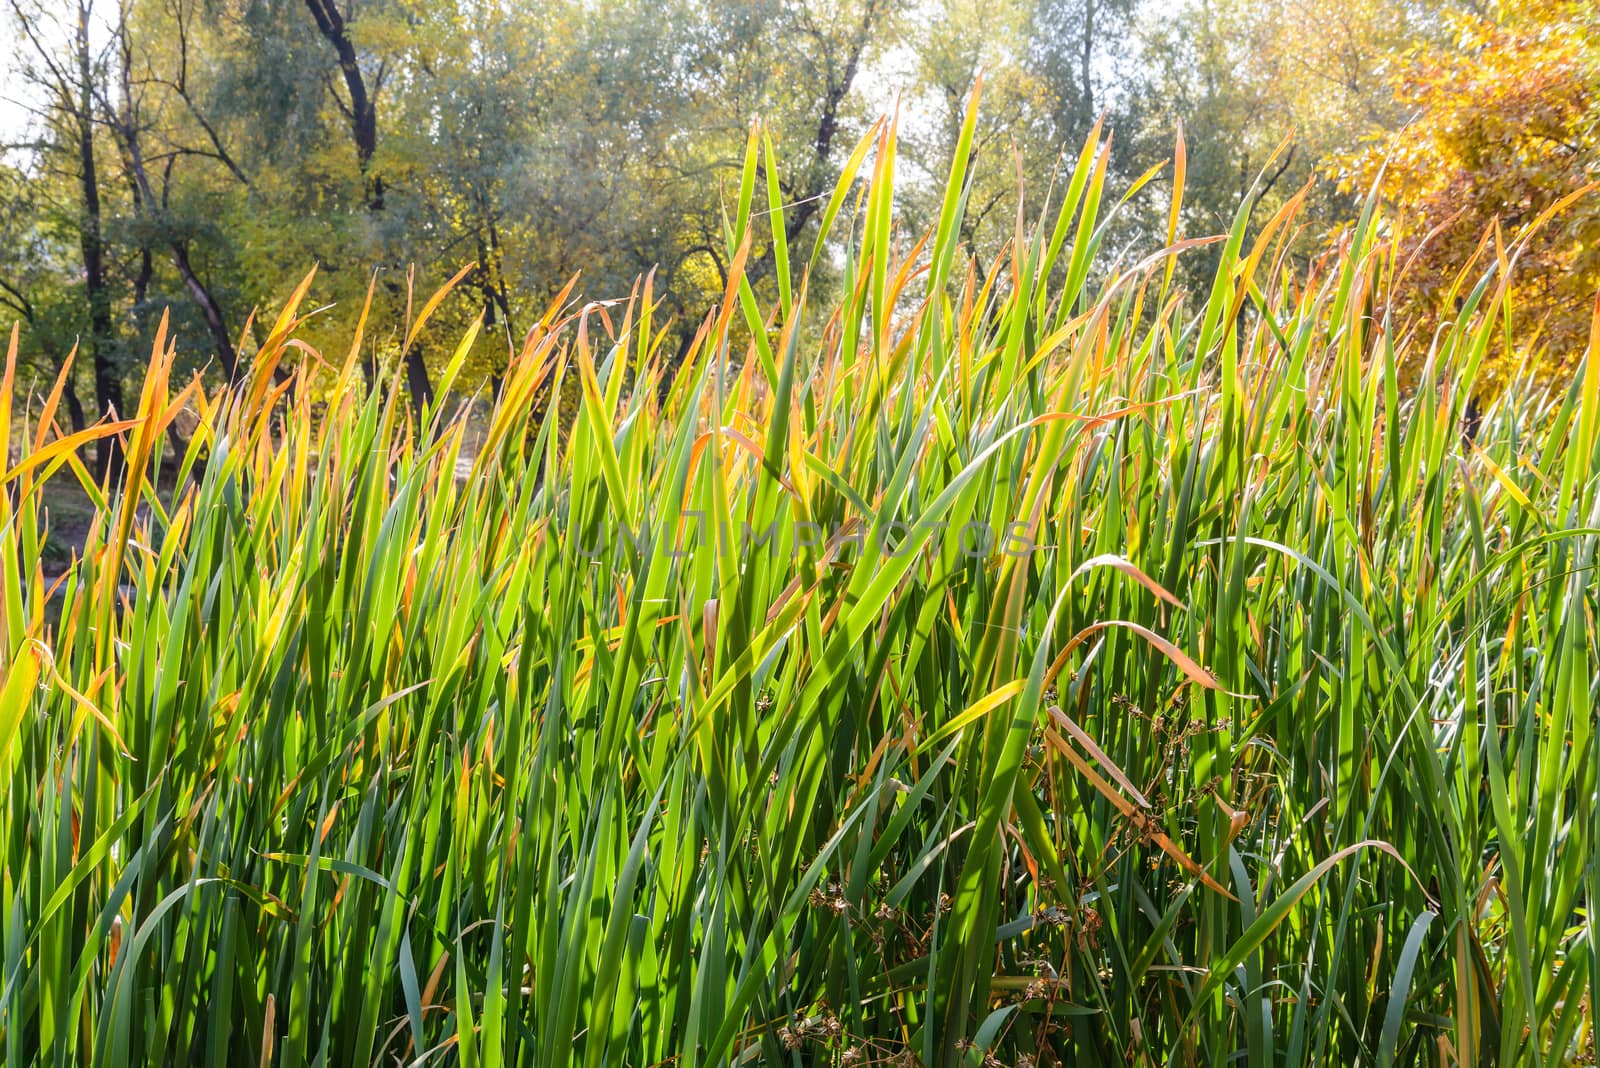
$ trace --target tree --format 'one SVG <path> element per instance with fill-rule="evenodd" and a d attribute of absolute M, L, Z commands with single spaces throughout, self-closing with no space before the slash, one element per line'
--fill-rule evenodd
<path fill-rule="evenodd" d="M 818 0 L 554 0 L 537 6 L 500 0 L 121 0 L 96 21 L 86 0 L 59 26 L 41 0 L 9 0 L 38 92 L 39 134 L 14 160 L 29 182 L 0 183 L 13 239 L 0 253 L 0 302 L 51 336 L 38 365 L 62 359 L 78 335 L 95 392 L 82 417 L 122 404 L 121 358 L 144 350 L 162 308 L 222 375 L 232 373 L 235 346 L 261 340 L 255 316 L 318 265 L 317 302 L 359 303 L 379 270 L 377 322 L 401 323 L 407 300 L 476 263 L 415 344 L 401 351 L 402 330 L 369 334 L 364 366 L 397 360 L 417 408 L 430 402 L 445 339 L 481 315 L 487 326 L 459 382 L 496 378 L 527 329 L 576 274 L 586 298 L 621 298 L 651 270 L 668 351 L 684 352 L 707 309 L 723 297 L 732 263 L 725 223 L 754 119 L 775 142 L 785 240 L 799 248 L 814 231 L 842 158 L 900 89 L 903 218 L 924 225 L 939 207 L 925 191 L 947 171 L 976 72 L 985 79 L 961 238 L 982 269 L 992 269 L 1015 230 L 1018 191 L 1030 219 L 1052 200 L 1063 157 L 1075 155 L 1097 120 L 1113 132 L 1107 189 L 1116 190 L 1167 159 L 1180 121 L 1189 147 L 1182 227 L 1186 237 L 1224 232 L 1242 209 L 1252 230 L 1314 176 L 1337 174 L 1313 188 L 1292 251 L 1307 260 L 1351 219 L 1380 159 L 1395 154 L 1395 203 L 1417 224 L 1456 220 L 1418 253 L 1412 298 L 1449 291 L 1441 280 L 1496 216 L 1514 226 L 1586 179 L 1594 153 L 1594 27 L 1573 3 L 1539 0 L 1524 13 L 1461 14 L 1460 0 L 1189 0 L 1174 9 L 1132 0 Z M 1544 317 L 1548 344 L 1570 355 L 1595 242 L 1581 214 L 1567 214 L 1523 260 L 1549 292 L 1519 289 L 1518 312 Z M 1164 240 L 1170 188 L 1161 178 L 1102 216 L 1096 239 L 1131 256 Z M 759 213 L 745 274 L 763 300 L 776 288 L 766 215 Z M 349 342 L 338 317 L 316 318 L 300 336 L 336 352 Z M 1190 288 L 1207 283 L 1216 247 L 1189 252 L 1179 265 Z M 822 257 L 812 288 L 833 285 L 834 257 Z"/>
<path fill-rule="evenodd" d="M 180 161 L 197 158 L 222 164 L 224 173 L 248 188 L 249 182 L 238 162 L 227 150 L 218 131 L 197 104 L 189 86 L 189 9 L 187 0 L 167 0 L 164 26 L 176 44 L 174 71 L 165 77 L 154 70 L 157 49 L 136 41 L 129 24 L 129 8 L 124 2 L 113 30 L 113 49 L 118 62 L 114 88 L 102 85 L 97 94 L 103 122 L 114 135 L 131 192 L 131 203 L 146 235 L 168 246 L 173 267 L 200 313 L 224 373 L 231 378 L 235 372 L 235 343 L 220 299 L 196 269 L 191 256 L 192 224 L 173 215 L 172 194 Z M 171 121 L 157 126 L 146 114 L 146 93 L 174 94 L 192 122 L 204 131 L 205 139 L 197 145 L 180 140 L 181 124 Z M 145 146 L 147 132 L 162 140 L 155 160 L 148 159 Z M 147 261 L 141 270 L 147 285 L 154 268 Z M 151 164 L 160 168 L 158 180 L 151 180 Z"/>
<path fill-rule="evenodd" d="M 1516 4 L 1497 4 L 1484 14 L 1460 11 L 1448 19 L 1452 41 L 1410 50 L 1389 81 L 1395 99 L 1410 117 L 1404 125 L 1377 133 L 1364 148 L 1342 157 L 1340 175 L 1348 188 L 1365 189 L 1384 175 L 1383 192 L 1404 219 L 1404 255 L 1412 262 L 1396 298 L 1423 326 L 1453 312 L 1463 293 L 1455 283 L 1466 264 L 1486 262 L 1478 250 L 1488 228 L 1499 225 L 1502 245 L 1514 240 L 1556 203 L 1600 178 L 1600 14 L 1590 5 L 1554 0 L 1527 0 Z M 1577 199 L 1530 237 L 1513 277 L 1512 314 L 1543 327 L 1542 340 L 1534 350 L 1502 354 L 1486 383 L 1491 389 L 1519 370 L 1522 360 L 1537 358 L 1535 373 L 1547 378 L 1567 375 L 1586 349 L 1595 292 L 1600 286 L 1600 203 L 1593 194 Z"/>
<path fill-rule="evenodd" d="M 396 57 L 380 53 L 367 59 L 366 64 L 358 51 L 351 20 L 341 11 L 336 0 L 304 0 L 318 32 L 334 52 L 344 92 L 342 96 L 331 79 L 327 83 L 333 101 L 346 118 L 358 169 L 363 183 L 365 211 L 373 221 L 375 231 L 381 230 L 386 203 L 387 178 L 375 163 L 379 133 L 378 107 L 380 94 Z M 407 379 L 414 406 L 419 411 L 433 401 L 433 388 L 421 349 L 412 345 L 403 352 Z M 395 270 L 389 272 L 384 283 L 392 298 L 399 299 L 400 287 Z"/>
<path fill-rule="evenodd" d="M 95 87 L 104 70 L 91 46 L 92 0 L 77 0 L 64 49 L 53 45 L 48 38 L 53 30 L 43 9 L 26 5 L 23 0 L 11 0 L 11 9 L 18 30 L 31 49 L 31 62 L 24 74 L 45 92 L 44 118 L 48 131 L 45 147 L 65 158 L 77 182 L 76 233 L 88 327 L 81 345 L 93 370 L 96 414 L 123 410 L 124 404 L 112 313 L 112 292 L 108 272 L 101 167 L 97 144 Z M 97 439 L 96 468 L 101 477 L 114 476 L 121 460 L 120 442 L 113 435 Z"/>
<path fill-rule="evenodd" d="M 1320 178 L 1340 153 L 1369 132 L 1392 129 L 1402 122 L 1386 77 L 1398 51 L 1433 38 L 1439 25 L 1437 0 L 1199 0 L 1148 24 L 1141 43 L 1145 74 L 1133 91 L 1141 98 L 1148 162 L 1162 158 L 1176 125 L 1182 123 L 1188 150 L 1183 222 L 1189 236 L 1225 233 L 1242 207 L 1249 211 L 1252 230 L 1306 184 Z M 1364 190 L 1335 182 L 1315 181 L 1303 214 L 1301 235 L 1294 247 L 1307 260 L 1353 218 Z M 1193 251 L 1179 263 L 1192 285 L 1202 285 L 1214 269 L 1219 247 Z"/>
<path fill-rule="evenodd" d="M 71 264 L 75 256 L 78 214 L 75 208 L 75 185 L 47 172 L 30 171 L 8 164 L 0 164 L 0 305 L 21 319 L 29 344 L 19 351 L 27 373 L 38 383 L 54 379 L 87 323 Z M 73 430 L 84 430 L 88 423 L 75 375 L 68 375 L 63 382 L 63 399 Z"/>
<path fill-rule="evenodd" d="M 997 269 L 1004 247 L 1015 236 L 1018 207 L 1028 221 L 1060 206 L 1062 172 L 1071 166 L 1097 122 L 1110 136 L 1107 190 L 1126 185 L 1171 149 L 1171 128 L 1152 146 L 1145 137 L 1139 94 L 1132 92 L 1139 57 L 1134 46 L 1138 0 L 943 0 L 923 24 L 917 38 L 915 115 L 932 115 L 932 122 L 913 122 L 904 137 L 908 153 L 931 181 L 923 183 L 924 197 L 909 215 L 924 227 L 932 224 L 939 208 L 938 198 L 926 196 L 949 170 L 973 88 L 981 70 L 982 91 L 968 167 L 969 190 L 960 228 L 964 249 L 982 273 Z M 1106 211 L 1101 237 L 1115 249 L 1146 244 L 1159 231 L 1138 203 Z"/>

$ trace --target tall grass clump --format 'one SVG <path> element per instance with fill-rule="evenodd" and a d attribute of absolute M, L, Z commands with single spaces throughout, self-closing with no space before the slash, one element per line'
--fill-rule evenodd
<path fill-rule="evenodd" d="M 301 286 L 238 381 L 220 390 L 171 382 L 175 347 L 158 338 L 136 412 L 78 436 L 54 432 L 55 394 L 29 419 L 5 382 L 0 428 L 30 444 L 8 468 L 0 532 L 0 850 L 0 1046 L 5 1064 L 932 1065 L 1557 1065 L 1591 1057 L 1600 873 L 1595 865 L 1600 359 L 1592 348 L 1571 386 L 1521 385 L 1480 407 L 1473 386 L 1484 353 L 1519 339 L 1505 288 L 1516 244 L 1463 271 L 1456 319 L 1425 337 L 1385 314 L 1396 249 L 1373 210 L 1309 273 L 1287 260 L 1295 208 L 1226 235 L 1210 292 L 1181 294 L 1173 281 L 1179 176 L 1168 250 L 1142 263 L 1111 263 L 1098 243 L 1111 208 L 1099 130 L 989 277 L 976 274 L 958 243 L 973 119 L 968 118 L 935 229 L 920 240 L 895 229 L 893 126 L 878 126 L 848 161 L 812 252 L 786 248 L 770 145 L 753 136 L 728 226 L 728 293 L 668 375 L 648 280 L 625 303 L 553 306 L 511 362 L 474 453 L 454 408 L 410 412 L 396 383 L 364 389 L 361 368 L 381 328 L 351 308 L 349 355 L 305 352 Z M 41 568 L 50 480 L 82 482 L 98 511 L 81 558 L 57 580 Z M 125 473 L 96 486 L 76 450 L 107 432 L 125 436 Z M 750 249 L 769 240 L 777 306 L 762 307 L 746 277 Z M 811 267 L 844 265 L 837 303 L 818 302 Z M 200 417 L 176 456 L 168 428 L 180 406 Z M 474 340 L 469 333 L 444 374 L 446 397 Z"/>

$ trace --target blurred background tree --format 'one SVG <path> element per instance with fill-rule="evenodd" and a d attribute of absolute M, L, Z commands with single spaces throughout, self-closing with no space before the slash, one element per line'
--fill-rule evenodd
<path fill-rule="evenodd" d="M 1386 193 L 1407 234 L 1426 234 L 1399 301 L 1433 315 L 1448 304 L 1451 278 L 1497 218 L 1508 238 L 1562 196 L 1597 178 L 1597 17 L 1582 4 L 1549 0 L 1486 6 L 1478 0 L 854 0 L 598 0 L 72 0 L 3 0 L 14 45 L 2 76 L 11 111 L 0 178 L 0 308 L 26 324 L 25 371 L 42 381 L 79 347 L 64 410 L 80 424 L 118 406 L 166 308 L 191 368 L 221 377 L 261 339 L 253 309 L 270 309 L 316 263 L 316 303 L 360 303 L 376 271 L 377 324 L 369 372 L 398 367 L 420 403 L 464 325 L 481 314 L 486 324 L 463 382 L 493 382 L 538 316 L 575 274 L 588 299 L 623 297 L 652 268 L 673 355 L 724 288 L 730 258 L 722 226 L 752 119 L 765 121 L 777 148 L 788 241 L 804 242 L 848 152 L 879 113 L 899 108 L 907 219 L 931 219 L 933 182 L 946 171 L 965 103 L 980 68 L 985 88 L 964 238 L 981 271 L 1003 269 L 1021 183 L 1024 213 L 1044 210 L 1063 156 L 1074 157 L 1097 120 L 1113 129 L 1111 193 L 1169 158 L 1180 122 L 1188 145 L 1183 234 L 1220 233 L 1243 207 L 1255 227 L 1313 179 L 1293 250 L 1308 263 L 1348 224 L 1387 160 Z M 1579 198 L 1524 255 L 1516 309 L 1544 324 L 1538 353 L 1504 354 L 1496 373 L 1562 374 L 1581 351 L 1600 270 L 1600 209 Z M 1170 167 L 1110 217 L 1101 240 L 1132 258 L 1165 241 Z M 412 351 L 397 351 L 406 302 L 475 264 Z M 765 229 L 755 235 L 753 282 L 764 299 L 775 294 Z M 1209 248 L 1184 259 L 1179 282 L 1202 285 L 1212 265 Z M 316 344 L 341 353 L 349 317 L 330 317 Z"/>
<path fill-rule="evenodd" d="M 1408 219 L 1404 254 L 1412 265 L 1396 299 L 1424 330 L 1467 295 L 1456 283 L 1467 263 L 1493 263 L 1494 247 L 1479 249 L 1491 227 L 1499 224 L 1501 247 L 1508 246 L 1564 199 L 1578 194 L 1577 201 L 1548 220 L 1530 238 L 1514 273 L 1511 307 L 1524 335 L 1537 338 L 1530 351 L 1501 358 L 1490 370 L 1494 381 L 1521 372 L 1550 377 L 1568 375 L 1586 347 L 1600 276 L 1600 215 L 1594 195 L 1580 192 L 1600 179 L 1600 7 L 1561 0 L 1520 0 L 1483 11 L 1454 11 L 1446 19 L 1448 34 L 1406 50 L 1385 79 L 1398 108 L 1410 121 L 1381 127 L 1360 149 L 1336 157 L 1346 189 L 1365 189 L 1384 171 L 1384 191 Z M 1469 290 L 1480 271 L 1466 277 Z"/>

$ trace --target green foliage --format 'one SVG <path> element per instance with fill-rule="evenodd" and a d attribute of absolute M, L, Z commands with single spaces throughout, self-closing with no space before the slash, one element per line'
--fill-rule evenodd
<path fill-rule="evenodd" d="M 779 234 L 785 208 L 761 137 L 748 137 L 724 232 L 727 292 L 668 378 L 656 292 L 607 308 L 561 298 L 506 369 L 478 452 L 447 406 L 407 414 L 397 370 L 364 392 L 359 371 L 379 324 L 348 317 L 359 344 L 312 361 L 302 349 L 308 278 L 232 388 L 174 390 L 164 327 L 129 421 L 125 482 L 95 488 L 67 440 L 38 429 L 0 500 L 0 852 L 0 1043 L 7 1063 L 907 1064 L 1556 1064 L 1584 1056 L 1596 970 L 1597 550 L 1600 546 L 1600 361 L 1594 347 L 1570 390 L 1512 392 L 1480 414 L 1468 411 L 1476 373 L 1507 296 L 1502 273 L 1484 274 L 1433 350 L 1416 400 L 1396 390 L 1412 332 L 1367 312 L 1395 265 L 1373 212 L 1320 274 L 1284 267 L 1285 212 L 1249 242 L 1239 213 L 1206 296 L 1172 301 L 1160 258 L 1129 271 L 1095 260 L 1111 190 L 1096 139 L 993 276 L 977 276 L 958 251 L 976 117 L 968 116 L 933 230 L 913 253 L 895 232 L 895 137 L 886 125 L 864 142 L 816 218 L 816 248 L 778 243 L 761 269 L 780 294 L 765 304 L 747 284 L 762 211 Z M 76 477 L 102 506 L 53 616 L 41 565 L 45 479 Z M 809 272 L 844 233 L 841 301 L 816 297 Z M 202 416 L 182 455 L 163 456 L 163 429 L 181 404 Z M 566 388 L 577 400 L 568 430 L 545 403 Z M 444 361 L 441 390 L 464 362 L 471 333 Z M 179 490 L 159 493 L 152 472 L 175 464 Z M 431 327 L 419 301 L 404 339 Z M 982 547 L 969 524 L 1011 535 Z"/>
<path fill-rule="evenodd" d="M 457 381 L 465 388 L 499 380 L 549 302 L 578 274 L 592 298 L 624 299 L 636 278 L 654 270 L 669 363 L 686 353 L 701 315 L 726 290 L 733 251 L 723 241 L 751 120 L 762 121 L 775 145 L 786 243 L 811 242 L 848 148 L 878 113 L 899 108 L 903 239 L 937 220 L 970 86 L 981 69 L 989 102 L 973 134 L 969 193 L 957 233 L 985 277 L 1001 268 L 1018 224 L 1039 225 L 1063 167 L 1097 123 L 1110 135 L 1109 176 L 1131 196 L 1103 218 L 1104 270 L 1180 239 L 1222 234 L 1244 207 L 1251 238 L 1313 179 L 1289 253 L 1303 269 L 1345 237 L 1383 161 L 1394 162 L 1395 223 L 1414 229 L 1415 270 L 1396 276 L 1407 319 L 1425 330 L 1484 234 L 1498 220 L 1509 233 L 1594 175 L 1593 107 L 1600 85 L 1587 9 L 1565 0 L 1484 8 L 1464 0 L 1185 0 L 1175 6 L 1130 0 L 700 0 L 513 3 L 495 0 L 102 0 L 9 0 L 4 22 L 19 46 L 10 81 L 33 109 L 7 159 L 14 180 L 1 182 L 0 302 L 29 323 L 24 381 L 47 382 L 77 342 L 84 353 L 66 387 L 66 412 L 81 429 L 131 385 L 164 308 L 189 368 L 224 380 L 266 340 L 253 314 L 293 287 L 307 263 L 320 264 L 319 300 L 359 305 L 377 271 L 374 323 L 400 322 L 407 306 L 470 263 L 475 266 L 408 354 L 407 382 L 422 405 L 470 321 L 486 321 Z M 1524 369 L 1565 377 L 1582 350 L 1594 277 L 1593 209 L 1572 210 L 1528 252 L 1518 304 L 1531 350 L 1494 354 L 1484 385 L 1490 392 Z M 776 300 L 770 222 L 760 219 L 747 267 L 753 298 Z M 1176 227 L 1168 225 L 1169 186 L 1160 169 L 1181 126 L 1188 177 Z M 1206 288 L 1222 245 L 1193 250 L 1176 268 L 1179 285 Z M 311 320 L 301 335 L 318 348 L 350 343 L 348 316 Z M 812 278 L 816 296 L 839 297 L 837 241 Z M 382 355 L 395 355 L 401 339 L 385 331 Z M 96 243 L 103 269 L 86 269 Z"/>

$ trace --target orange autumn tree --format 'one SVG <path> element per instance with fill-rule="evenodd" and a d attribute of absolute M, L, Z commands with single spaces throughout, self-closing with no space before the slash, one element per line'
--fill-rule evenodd
<path fill-rule="evenodd" d="M 1481 271 L 1469 270 L 1464 287 L 1455 285 L 1465 266 L 1495 253 L 1483 242 L 1497 222 L 1507 246 L 1559 201 L 1600 178 L 1600 15 L 1592 5 L 1556 0 L 1520 0 L 1492 5 L 1486 14 L 1451 14 L 1444 44 L 1420 46 L 1403 56 L 1392 78 L 1392 90 L 1410 121 L 1377 136 L 1337 164 L 1345 188 L 1369 188 L 1383 170 L 1383 191 L 1404 222 L 1403 255 L 1413 260 L 1394 297 L 1424 328 L 1457 305 Z M 1566 206 L 1530 238 L 1517 266 L 1512 289 L 1512 314 L 1532 343 L 1495 356 L 1482 384 L 1493 391 L 1523 371 L 1545 379 L 1564 380 L 1584 352 L 1596 290 L 1600 288 L 1600 193 L 1591 193 Z"/>

